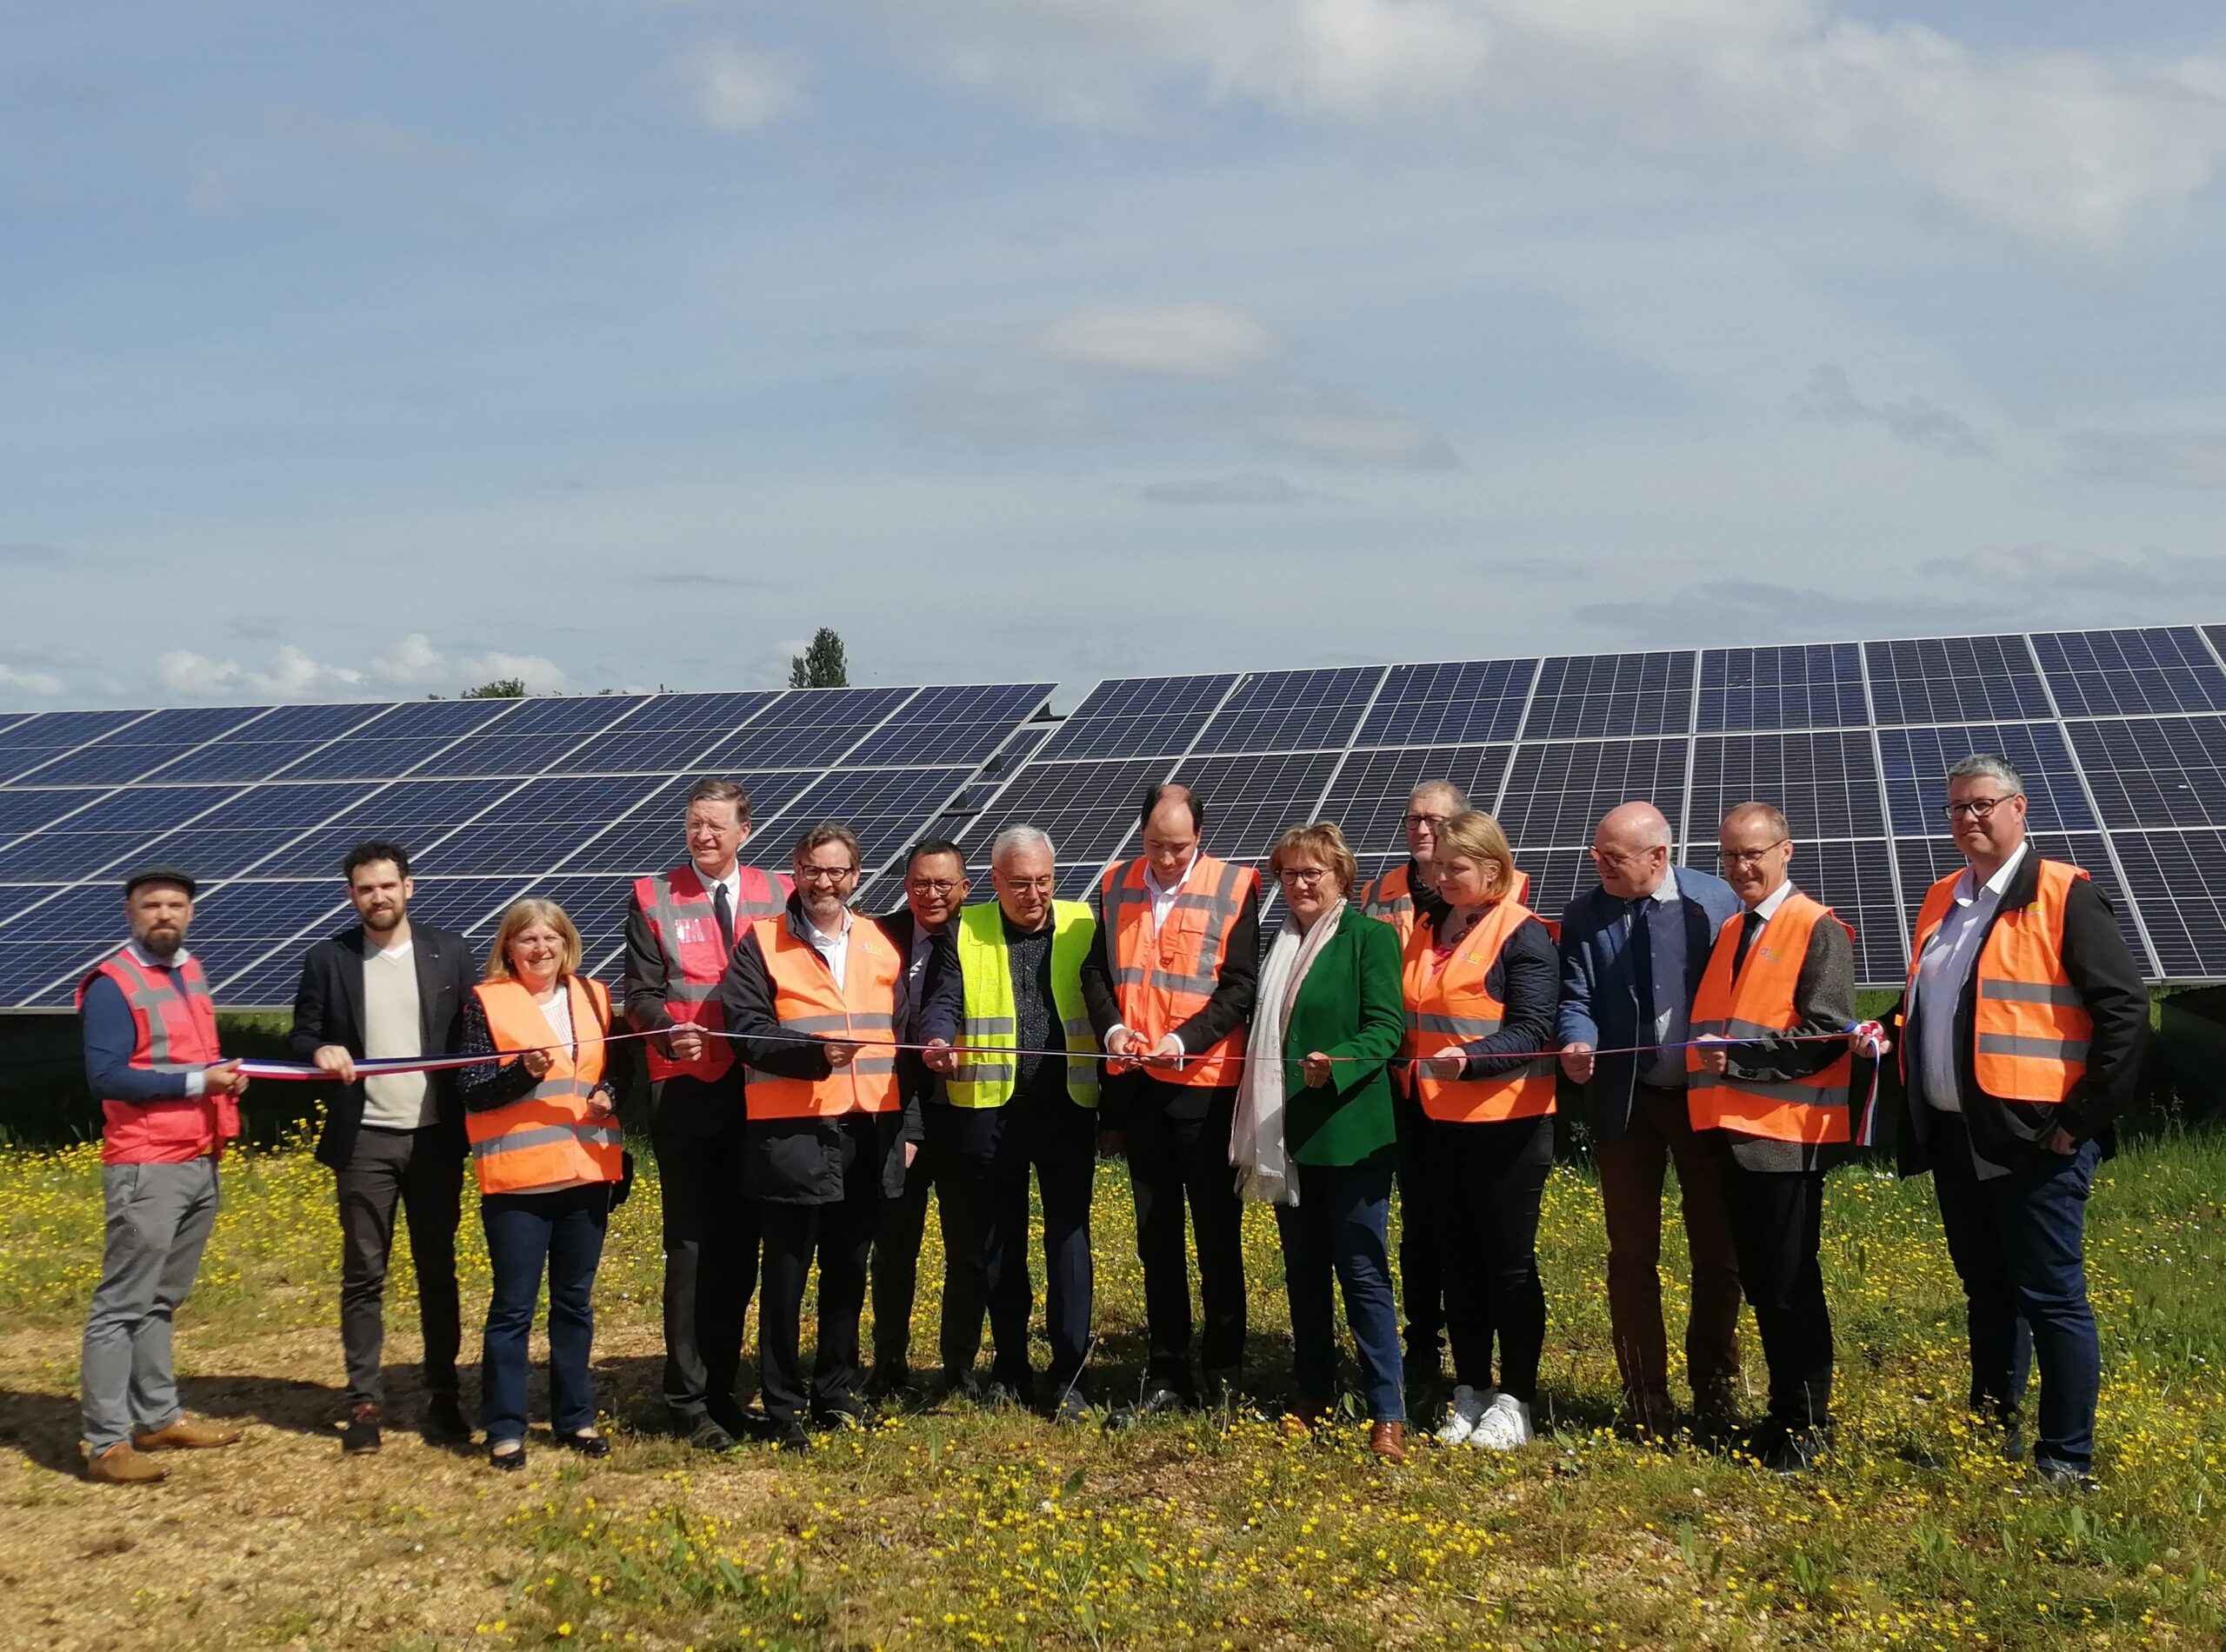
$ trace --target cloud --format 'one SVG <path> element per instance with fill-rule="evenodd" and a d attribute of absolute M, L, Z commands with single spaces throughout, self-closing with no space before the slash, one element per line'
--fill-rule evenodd
<path fill-rule="evenodd" d="M 13 542 L 0 542 L 0 563 L 27 566 L 52 564 L 63 560 L 64 554 L 58 547 L 42 543 L 17 541 Z"/>
<path fill-rule="evenodd" d="M 2076 466 L 2088 475 L 2103 479 L 2166 487 L 2203 490 L 2226 489 L 2226 434 L 2198 431 L 2139 431 L 2088 429 L 2068 432 L 2063 440 Z"/>
<path fill-rule="evenodd" d="M 1273 473 L 1250 471 L 1222 476 L 1165 481 L 1143 485 L 1136 490 L 1137 496 L 1151 503 L 1178 506 L 1280 506 L 1297 503 L 1314 496 Z"/>
<path fill-rule="evenodd" d="M 155 661 L 156 681 L 168 692 L 195 696 L 210 696 L 239 692 L 297 700 L 360 686 L 366 681 L 363 671 L 320 663 L 299 648 L 287 643 L 277 649 L 268 671 L 247 668 L 232 660 L 219 661 L 191 650 L 180 649 L 163 652 Z"/>
<path fill-rule="evenodd" d="M 60 695 L 63 686 L 60 678 L 48 672 L 19 670 L 4 663 L 0 663 L 0 691 L 25 694 L 44 697 Z"/>
<path fill-rule="evenodd" d="M 743 133 L 759 130 L 796 115 L 808 105 L 803 74 L 793 62 L 782 55 L 746 48 L 722 37 L 702 43 L 683 59 L 679 71 L 696 114 L 708 125 L 722 132 Z"/>
<path fill-rule="evenodd" d="M 562 692 L 566 686 L 565 673 L 546 656 L 490 650 L 452 656 L 436 647 L 423 632 L 413 632 L 399 639 L 389 650 L 370 662 L 370 676 L 380 683 L 405 691 L 453 691 L 487 682 L 517 677 L 531 694 Z"/>
<path fill-rule="evenodd" d="M 1295 119 L 1402 129 L 1496 144 L 1510 127 L 1576 136 L 1623 152 L 1680 159 L 1701 156 L 1884 173 L 1909 183 L 1964 216 L 2051 250 L 2109 254 L 2149 223 L 2169 223 L 2209 184 L 2226 149 L 2226 66 L 2208 58 L 2160 64 L 2071 51 L 2036 52 L 1983 48 L 1915 23 L 1880 24 L 1845 16 L 1827 0 L 851 0 L 913 37 L 962 83 L 991 90 L 1062 121 L 1150 127 L 1170 103 L 1254 106 Z"/>
<path fill-rule="evenodd" d="M 1244 310 L 1211 303 L 1179 303 L 1156 306 L 1081 310 L 1050 321 L 1035 331 L 1031 343 L 1035 353 L 1049 360 L 1088 368 L 1184 378 L 1237 376 L 1264 366 L 1280 352 L 1283 342 L 1272 330 Z"/>
<path fill-rule="evenodd" d="M 1336 393 L 1293 387 L 1242 412 L 1239 422 L 1257 441 L 1326 463 L 1345 466 L 1404 470 L 1449 470 L 1460 468 L 1460 459 L 1443 436 L 1422 420 Z"/>
<path fill-rule="evenodd" d="M 1919 396 L 1877 404 L 1866 403 L 1855 394 L 1844 370 L 1835 365 L 1822 363 L 1814 368 L 1803 390 L 1794 400 L 1795 410 L 1804 416 L 1835 424 L 1877 423 L 1901 440 L 1955 457 L 1989 456 L 1993 449 L 1968 421 L 1949 410 Z"/>

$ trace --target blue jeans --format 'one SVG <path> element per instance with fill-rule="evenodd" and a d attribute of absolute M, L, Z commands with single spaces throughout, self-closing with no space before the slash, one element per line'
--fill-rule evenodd
<path fill-rule="evenodd" d="M 1935 1112 L 1929 1116 L 1935 1186 L 1949 1253 L 1965 1291 L 1972 1374 L 1969 1400 L 1973 1408 L 2005 1420 L 2015 1416 L 2022 1402 L 2029 1367 L 2036 1356 L 2042 1376 L 2035 1459 L 2085 1472 L 2090 1468 L 2100 1375 L 2100 1341 L 2087 1292 L 2083 1262 L 2083 1214 L 2101 1149 L 2091 1140 L 2067 1156 L 2036 1148 L 2003 1176 L 1982 1181 L 1972 1166 L 1967 1128 L 1960 1116 Z"/>
<path fill-rule="evenodd" d="M 548 1272 L 550 1415 L 554 1432 L 574 1435 L 594 1425 L 597 1412 L 589 1370 L 593 1330 L 592 1288 L 605 1236 L 612 1186 L 602 1183 L 549 1193 L 490 1196 L 482 1201 L 482 1218 L 493 1272 L 483 1349 L 483 1423 L 490 1445 L 524 1438 L 527 1430 L 529 1340 L 545 1263 Z"/>
<path fill-rule="evenodd" d="M 1296 1165 L 1300 1203 L 1275 1207 L 1283 1249 L 1294 1345 L 1294 1376 L 1299 1400 L 1326 1403 L 1335 1394 L 1336 1356 L 1331 1281 L 1333 1270 L 1343 1289 L 1347 1318 L 1355 1339 L 1370 1416 L 1376 1422 L 1404 1422 L 1403 1387 L 1398 1316 L 1389 1272 L 1388 1214 L 1393 1166 L 1388 1163 L 1351 1166 Z"/>

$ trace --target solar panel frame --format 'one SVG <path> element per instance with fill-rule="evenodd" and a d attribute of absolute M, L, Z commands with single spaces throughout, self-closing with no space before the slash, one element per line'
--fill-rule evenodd
<path fill-rule="evenodd" d="M 2032 829 L 2037 832 L 2093 831 L 2097 823 L 2063 724 L 2051 721 L 1926 726 L 1881 727 L 1878 730 L 1879 754 L 1895 836 L 1925 837 L 1943 830 L 1947 769 L 1969 756 L 1989 753 L 2005 756 L 2023 776 Z"/>
<path fill-rule="evenodd" d="M 1731 807 L 1747 801 L 1771 802 L 1785 814 L 1796 838 L 1848 840 L 1886 836 L 1880 780 L 1869 729 L 1825 730 L 1703 735 L 1695 739 L 1687 814 L 1691 838 L 1713 840 L 1723 815 Z"/>
<path fill-rule="evenodd" d="M 2031 641 L 2060 715 L 2073 717 L 2226 710 L 2226 674 L 2194 626 L 2036 634 Z"/>
<path fill-rule="evenodd" d="M 2069 722 L 2072 748 L 2083 770 L 2103 824 L 2112 829 L 2226 825 L 2226 716 L 2191 715 Z"/>
<path fill-rule="evenodd" d="M 1499 661 L 1450 662 L 1401 664 L 1389 667 L 1374 703 L 1354 738 L 1355 748 L 1473 745 L 1513 741 L 1518 733 L 1542 662 L 1531 658 Z"/>
<path fill-rule="evenodd" d="M 1709 649 L 1701 653 L 1695 729 L 1703 734 L 1836 728 L 1868 728 L 1869 722 L 1861 646 L 1851 643 Z"/>
<path fill-rule="evenodd" d="M 2216 829 L 2195 829 L 2176 831 L 2120 831 L 2110 834 L 2110 843 L 2123 866 L 2127 889 L 2117 894 L 2122 928 L 2127 927 L 2124 894 L 2132 895 L 2154 951 L 2157 970 L 2163 977 L 2186 980 L 2226 980 L 2226 832 Z"/>
<path fill-rule="evenodd" d="M 1046 762 L 1093 758 L 1175 758 L 1187 751 L 1209 716 L 1240 680 L 1240 673 L 1216 673 L 1162 678 L 1109 679 L 1099 683 L 1037 751 L 1036 761 Z"/>
<path fill-rule="evenodd" d="M 1205 818 L 1200 839 L 1207 852 L 1227 861 L 1263 862 L 1284 829 L 1316 819 L 1322 796 L 1337 767 L 1339 753 L 1316 751 L 1189 756 L 1178 763 L 1172 778 L 1191 789 L 1204 806 Z"/>
<path fill-rule="evenodd" d="M 1635 798 L 1650 799 L 1673 821 L 1683 817 L 1690 740 L 1682 736 L 1566 742 L 1525 742 L 1516 746 L 1495 813 L 1511 842 L 1519 849 L 1579 848 L 1590 846 L 1600 816 L 1615 803 Z"/>
<path fill-rule="evenodd" d="M 2015 633 L 1980 636 L 1906 639 L 1868 643 L 1863 645 L 1876 726 L 1910 724 L 1943 725 L 1997 722 L 2012 723 L 2049 716 L 2052 711 L 2039 668 L 2026 638 Z"/>
<path fill-rule="evenodd" d="M 1267 671 L 1247 674 L 1215 714 L 1206 721 L 1190 748 L 1195 755 L 1239 755 L 1301 749 L 1344 749 L 1370 708 L 1388 668 L 1373 666 Z"/>
<path fill-rule="evenodd" d="M 1405 859 L 1404 815 L 1412 788 L 1425 779 L 1446 779 L 1463 789 L 1473 806 L 1489 809 L 1496 801 L 1515 749 L 1510 742 L 1490 744 L 1448 745 L 1356 749 L 1350 753 L 1320 803 L 1323 817 L 1337 823 L 1356 856 L 1391 855 Z"/>
<path fill-rule="evenodd" d="M 1692 651 L 1549 656 L 1542 661 L 1522 729 L 1524 741 L 1591 737 L 1630 738 L 1689 734 L 1692 727 L 1692 704 L 1697 663 Z"/>

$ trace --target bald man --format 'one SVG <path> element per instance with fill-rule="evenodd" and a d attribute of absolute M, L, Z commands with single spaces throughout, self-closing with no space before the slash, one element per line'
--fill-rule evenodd
<path fill-rule="evenodd" d="M 1737 1374 L 1738 1269 L 1717 1158 L 1699 1141 L 1689 1122 L 1686 1061 L 1682 1049 L 1596 1056 L 1595 1050 L 1681 1045 L 1689 1036 L 1691 1007 L 1717 932 L 1742 905 L 1724 880 L 1696 868 L 1672 865 L 1670 826 L 1653 803 L 1636 800 L 1616 807 L 1598 823 L 1590 852 L 1601 881 L 1565 909 L 1559 943 L 1563 980 L 1559 1025 L 1563 1073 L 1585 1093 L 1601 1184 L 1609 1247 L 1608 1282 L 1612 1336 L 1630 1424 L 1641 1434 L 1663 1438 L 1674 1426 L 1659 1272 L 1662 1199 L 1668 1165 L 1676 1163 L 1694 1283 L 1684 1346 L 1697 1419 L 1703 1429 L 1729 1426 Z"/>

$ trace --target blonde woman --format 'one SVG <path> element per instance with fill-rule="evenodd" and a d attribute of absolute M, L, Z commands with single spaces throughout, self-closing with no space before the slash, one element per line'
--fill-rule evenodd
<path fill-rule="evenodd" d="M 604 1078 L 604 1039 L 611 1025 L 609 994 L 602 983 L 577 976 L 582 945 L 573 923 L 554 902 L 526 898 L 506 911 L 490 946 L 484 977 L 464 1005 L 463 1052 L 489 1059 L 460 1070 L 460 1084 L 493 1278 L 483 1342 L 482 1380 L 489 1460 L 498 1469 L 523 1469 L 527 1418 L 528 1342 L 545 1262 L 548 1276 L 551 1429 L 556 1443 L 594 1458 L 609 1455 L 609 1442 L 595 1428 L 597 1408 L 590 1377 L 593 1283 L 624 1159 L 613 1090 Z"/>

